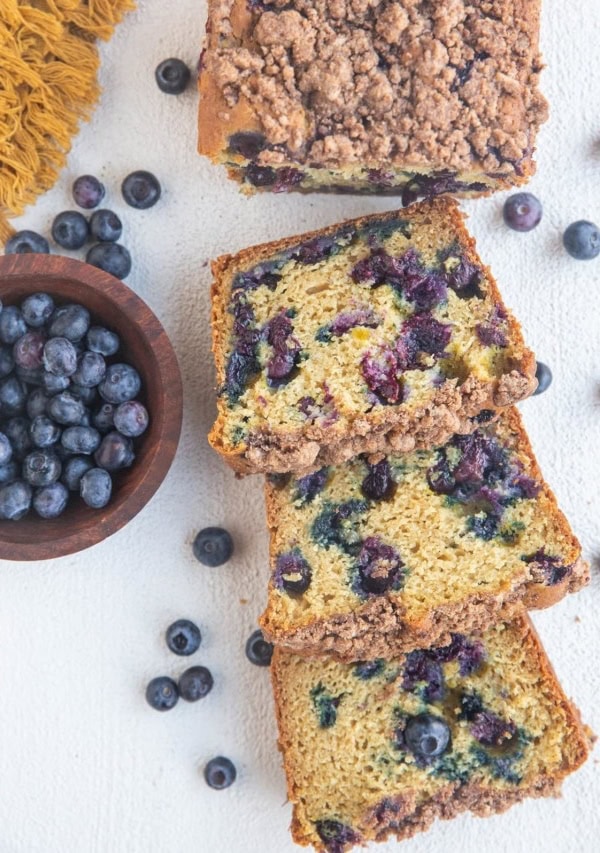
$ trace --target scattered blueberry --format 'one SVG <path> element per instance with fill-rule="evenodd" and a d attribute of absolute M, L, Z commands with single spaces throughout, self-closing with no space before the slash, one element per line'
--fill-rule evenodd
<path fill-rule="evenodd" d="M 43 293 L 38 293 L 28 296 L 21 305 L 21 309 L 22 315 L 27 325 L 33 328 L 40 328 L 49 320 L 53 313 L 55 308 L 54 301 L 50 295 Z"/>
<path fill-rule="evenodd" d="M 72 342 L 64 337 L 53 337 L 45 343 L 43 350 L 43 364 L 46 371 L 60 377 L 70 377 L 77 371 L 77 352 Z"/>
<path fill-rule="evenodd" d="M 47 406 L 47 413 L 56 422 L 64 426 L 74 426 L 80 424 L 85 412 L 85 407 L 82 401 L 67 391 L 59 393 L 50 399 Z"/>
<path fill-rule="evenodd" d="M 179 696 L 177 685 L 170 677 L 162 676 L 151 680 L 147 686 L 146 691 L 146 699 L 149 705 L 156 710 L 161 711 L 167 711 L 173 708 L 177 703 Z"/>
<path fill-rule="evenodd" d="M 105 403 L 92 415 L 92 423 L 100 433 L 105 434 L 113 430 L 114 428 L 114 414 L 117 407 L 113 404 Z"/>
<path fill-rule="evenodd" d="M 17 232 L 6 242 L 5 249 L 5 254 L 15 254 L 38 253 L 46 254 L 50 251 L 48 242 L 44 237 L 33 231 L 29 230 L 22 230 Z"/>
<path fill-rule="evenodd" d="M 549 388 L 552 382 L 552 373 L 549 367 L 545 364 L 541 362 L 537 362 L 536 373 L 536 378 L 538 382 L 538 386 L 534 392 L 534 396 L 541 394 Z"/>
<path fill-rule="evenodd" d="M 44 449 L 53 445 L 59 440 L 61 433 L 60 428 L 55 421 L 44 415 L 41 415 L 34 418 L 31 423 L 30 430 L 30 434 L 32 442 L 37 448 Z"/>
<path fill-rule="evenodd" d="M 448 725 L 442 718 L 429 714 L 421 714 L 409 719 L 404 729 L 403 736 L 406 747 L 418 758 L 427 760 L 438 757 L 444 753 L 450 744 L 450 730 Z"/>
<path fill-rule="evenodd" d="M 14 345 L 27 331 L 27 326 L 20 310 L 14 306 L 6 306 L 0 313 L 0 341 L 5 344 L 10 345 Z"/>
<path fill-rule="evenodd" d="M 258 666 L 266 667 L 270 665 L 273 653 L 273 645 L 265 640 L 261 630 L 259 628 L 251 634 L 246 643 L 245 651 L 247 657 L 250 662 Z"/>
<path fill-rule="evenodd" d="M 31 506 L 32 498 L 32 492 L 31 488 L 28 484 L 21 481 L 16 481 L 0 488 L 0 519 L 17 521 L 26 515 Z"/>
<path fill-rule="evenodd" d="M 222 528 L 216 527 L 209 527 L 200 531 L 195 538 L 193 545 L 193 552 L 196 559 L 204 565 L 212 567 L 216 567 L 224 564 L 231 558 L 234 548 L 233 540 L 229 532 Z"/>
<path fill-rule="evenodd" d="M 213 686 L 213 678 L 211 673 L 205 666 L 194 666 L 186 670 L 180 678 L 178 686 L 180 695 L 183 700 L 190 702 L 194 702 L 206 696 L 211 690 Z"/>
<path fill-rule="evenodd" d="M 59 482 L 45 486 L 36 490 L 33 499 L 33 506 L 38 515 L 42 518 L 47 519 L 51 519 L 59 517 L 64 511 L 68 502 L 69 494 L 65 486 Z"/>
<path fill-rule="evenodd" d="M 236 778 L 236 769 L 233 763 L 225 757 L 219 756 L 209 761 L 204 768 L 204 777 L 208 785 L 212 788 L 218 790 L 224 789 L 232 785 Z"/>
<path fill-rule="evenodd" d="M 37 487 L 49 485 L 57 481 L 60 476 L 62 468 L 61 462 L 53 451 L 46 449 L 34 450 L 34 451 L 25 457 L 23 464 L 23 478 L 29 485 Z"/>
<path fill-rule="evenodd" d="M 510 196 L 505 202 L 503 210 L 504 223 L 513 230 L 521 232 L 527 232 L 532 230 L 538 225 L 542 218 L 543 209 L 539 199 L 530 193 L 522 192 Z"/>
<path fill-rule="evenodd" d="M 11 443 L 8 437 L 2 432 L 0 432 L 0 465 L 3 466 L 7 464 L 11 460 L 13 453 Z"/>
<path fill-rule="evenodd" d="M 90 315 L 88 310 L 81 305 L 73 304 L 69 304 L 56 309 L 52 317 L 48 331 L 51 337 L 63 337 L 74 343 L 79 342 L 86 334 L 90 326 Z"/>
<path fill-rule="evenodd" d="M 61 437 L 61 443 L 64 449 L 71 453 L 87 455 L 94 454 L 101 442 L 101 437 L 98 431 L 92 427 L 82 426 L 71 426 L 64 430 Z"/>
<path fill-rule="evenodd" d="M 106 357 L 112 356 L 118 352 L 120 345 L 119 337 L 113 332 L 101 327 L 93 326 L 88 330 L 86 341 L 88 350 L 98 353 Z"/>
<path fill-rule="evenodd" d="M 161 195 L 161 187 L 159 181 L 152 173 L 141 170 L 129 174 L 124 180 L 122 184 L 122 194 L 125 201 L 128 205 L 137 209 L 146 209 L 151 207 L 156 204 Z"/>
<path fill-rule="evenodd" d="M 40 331 L 29 331 L 17 340 L 13 347 L 13 356 L 16 365 L 21 368 L 34 371 L 42 367 L 42 359 L 45 342 L 45 337 Z"/>
<path fill-rule="evenodd" d="M 139 393 L 141 386 L 141 380 L 137 371 L 132 367 L 126 364 L 113 364 L 107 369 L 105 377 L 99 386 L 99 392 L 101 396 L 106 402 L 118 404 L 134 399 Z"/>
<path fill-rule="evenodd" d="M 116 278 L 123 279 L 130 273 L 132 264 L 129 251 L 119 243 L 108 242 L 106 243 L 98 243 L 91 247 L 86 256 L 86 262 L 108 273 Z"/>
<path fill-rule="evenodd" d="M 98 353 L 90 352 L 86 351 L 79 357 L 77 369 L 72 377 L 72 382 L 85 388 L 95 388 L 104 379 L 106 372 L 106 364 L 103 356 Z"/>
<path fill-rule="evenodd" d="M 166 94 L 177 95 L 181 94 L 186 88 L 190 80 L 191 74 L 190 70 L 186 64 L 181 60 L 176 58 L 170 58 L 161 62 L 155 69 L 155 79 L 160 90 Z"/>
<path fill-rule="evenodd" d="M 140 436 L 146 431 L 149 421 L 148 413 L 145 407 L 140 403 L 136 401 L 126 401 L 118 406 L 114 413 L 114 425 L 119 432 L 123 435 L 131 438 Z"/>
<path fill-rule="evenodd" d="M 71 456 L 64 461 L 61 480 L 69 491 L 79 492 L 82 476 L 94 466 L 89 456 L 80 456 Z"/>
<path fill-rule="evenodd" d="M 580 260 L 586 260 L 596 258 L 600 253 L 600 231 L 597 226 L 588 221 L 582 220 L 573 223 L 565 230 L 563 237 L 563 244 L 568 253 L 574 258 Z"/>
<path fill-rule="evenodd" d="M 116 431 L 112 431 L 105 435 L 101 440 L 95 454 L 95 459 L 98 466 L 110 472 L 131 466 L 134 460 L 134 453 L 131 439 L 125 437 Z M 95 430 L 94 431 L 100 438 L 100 434 Z"/>
<path fill-rule="evenodd" d="M 104 185 L 96 178 L 90 175 L 83 175 L 76 179 L 72 188 L 73 198 L 78 206 L 85 209 L 92 209 L 97 207 L 104 197 L 105 193 Z"/>
<path fill-rule="evenodd" d="M 200 646 L 201 642 L 201 633 L 198 627 L 191 620 L 180 619 L 170 625 L 165 635 L 168 648 L 176 655 L 187 656 L 194 654 Z"/>
<path fill-rule="evenodd" d="M 110 499 L 112 491 L 112 480 L 110 474 L 106 471 L 100 468 L 92 468 L 81 477 L 80 486 L 80 494 L 84 502 L 90 507 L 96 509 L 106 506 Z"/>
<path fill-rule="evenodd" d="M 122 233 L 122 224 L 117 214 L 108 209 L 101 209 L 93 213 L 91 217 L 89 226 L 92 237 L 101 242 L 114 242 L 118 241 Z"/>
<path fill-rule="evenodd" d="M 85 243 L 89 235 L 89 229 L 88 222 L 82 214 L 76 211 L 65 211 L 58 214 L 53 221 L 51 231 L 54 241 L 63 248 L 69 250 L 76 250 L 81 248 Z"/>

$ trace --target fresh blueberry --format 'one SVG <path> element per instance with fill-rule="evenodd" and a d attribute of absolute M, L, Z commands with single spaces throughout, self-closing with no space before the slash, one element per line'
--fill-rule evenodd
<path fill-rule="evenodd" d="M 552 373 L 549 367 L 545 364 L 541 362 L 537 362 L 536 373 L 536 378 L 538 382 L 538 386 L 534 394 L 534 396 L 541 394 L 549 388 L 552 382 Z"/>
<path fill-rule="evenodd" d="M 45 372 L 43 367 L 30 369 L 24 368 L 20 366 L 15 366 L 15 375 L 23 384 L 30 386 L 36 386 L 38 387 L 43 385 Z"/>
<path fill-rule="evenodd" d="M 510 196 L 505 202 L 503 210 L 504 223 L 513 230 L 521 232 L 527 232 L 532 230 L 538 225 L 542 218 L 543 209 L 539 200 L 532 194 L 525 192 L 521 192 Z"/>
<path fill-rule="evenodd" d="M 265 640 L 261 630 L 258 629 L 251 634 L 246 643 L 245 652 L 249 661 L 255 665 L 266 667 L 270 665 L 273 652 L 273 645 Z"/>
<path fill-rule="evenodd" d="M 233 763 L 229 759 L 219 756 L 210 760 L 206 765 L 204 769 L 204 776 L 205 780 L 210 787 L 217 790 L 222 790 L 232 785 L 236 778 L 236 769 Z"/>
<path fill-rule="evenodd" d="M 588 221 L 582 220 L 573 223 L 565 230 L 563 237 L 563 244 L 568 253 L 574 258 L 580 260 L 586 260 L 596 258 L 600 253 L 600 231 L 597 226 Z"/>
<path fill-rule="evenodd" d="M 85 407 L 82 401 L 67 391 L 58 394 L 51 398 L 48 403 L 47 410 L 48 415 L 56 422 L 65 426 L 75 426 L 80 424 L 85 412 Z"/>
<path fill-rule="evenodd" d="M 147 686 L 146 691 L 146 699 L 149 705 L 156 710 L 161 711 L 167 711 L 173 708 L 176 704 L 179 697 L 177 685 L 170 677 L 163 676 L 152 679 Z"/>
<path fill-rule="evenodd" d="M 103 469 L 97 468 L 91 468 L 81 477 L 80 486 L 80 494 L 84 502 L 91 508 L 101 508 L 106 506 L 110 499 L 112 491 L 112 481 L 109 473 Z"/>
<path fill-rule="evenodd" d="M 52 337 L 45 344 L 43 350 L 43 363 L 46 371 L 60 377 L 70 377 L 77 371 L 77 352 L 72 342 L 64 337 Z"/>
<path fill-rule="evenodd" d="M 69 388 L 71 394 L 82 402 L 86 407 L 96 402 L 97 398 L 96 387 L 85 387 L 81 385 L 77 385 L 72 382 Z"/>
<path fill-rule="evenodd" d="M 76 250 L 81 248 L 85 243 L 89 235 L 89 229 L 88 222 L 82 214 L 76 211 L 65 211 L 58 214 L 53 221 L 52 226 L 52 236 L 55 242 L 64 249 L 71 250 Z"/>
<path fill-rule="evenodd" d="M 170 58 L 161 62 L 155 69 L 155 79 L 160 90 L 166 94 L 177 95 L 181 94 L 186 88 L 190 80 L 191 74 L 190 70 L 186 64 L 181 60 L 176 58 Z"/>
<path fill-rule="evenodd" d="M 99 433 L 96 429 L 85 426 L 71 426 L 64 430 L 61 437 L 61 443 L 64 449 L 72 453 L 78 454 L 89 455 L 94 454 L 100 445 L 101 437 Z"/>
<path fill-rule="evenodd" d="M 103 270 L 116 278 L 123 279 L 130 273 L 132 264 L 130 253 L 125 247 L 118 243 L 98 243 L 91 247 L 86 256 L 86 262 L 91 265 Z"/>
<path fill-rule="evenodd" d="M 30 230 L 22 230 L 17 232 L 6 242 L 5 249 L 5 254 L 49 253 L 49 245 L 47 240 L 39 234 Z"/>
<path fill-rule="evenodd" d="M 208 527 L 200 531 L 195 538 L 193 545 L 193 552 L 196 559 L 204 565 L 212 567 L 217 567 L 227 562 L 233 554 L 234 546 L 232 538 L 227 530 L 217 527 Z"/>
<path fill-rule="evenodd" d="M 16 341 L 13 347 L 13 355 L 16 365 L 27 370 L 36 370 L 42 366 L 42 359 L 44 347 L 46 340 L 45 335 L 38 331 L 29 331 Z"/>
<path fill-rule="evenodd" d="M 0 341 L 5 344 L 12 345 L 27 332 L 27 326 L 20 310 L 14 306 L 6 306 L 0 314 Z"/>
<path fill-rule="evenodd" d="M 92 418 L 92 423 L 100 433 L 105 434 L 113 430 L 114 428 L 114 414 L 117 408 L 114 404 L 104 403 L 99 410 L 95 412 Z"/>
<path fill-rule="evenodd" d="M 37 448 L 44 449 L 49 447 L 56 443 L 59 439 L 61 434 L 60 428 L 55 421 L 44 415 L 40 415 L 32 420 L 30 428 L 30 434 L 32 442 Z"/>
<path fill-rule="evenodd" d="M 118 352 L 120 345 L 119 337 L 113 332 L 102 327 L 92 326 L 88 332 L 86 341 L 88 350 L 98 353 L 106 357 L 112 356 Z"/>
<path fill-rule="evenodd" d="M 90 352 L 85 352 L 79 357 L 77 370 L 72 377 L 72 382 L 85 388 L 94 388 L 103 380 L 106 373 L 106 364 L 103 356 L 98 353 Z"/>
<path fill-rule="evenodd" d="M 166 632 L 166 642 L 168 647 L 174 654 L 182 656 L 188 656 L 195 653 L 198 649 L 201 643 L 201 633 L 198 627 L 191 620 L 180 619 L 170 625 Z"/>
<path fill-rule="evenodd" d="M 418 758 L 427 760 L 438 757 L 446 751 L 450 744 L 450 729 L 447 723 L 442 718 L 429 714 L 421 714 L 409 719 L 404 729 L 403 736 L 406 747 Z"/>
<path fill-rule="evenodd" d="M 104 380 L 99 384 L 99 391 L 100 395 L 106 402 L 118 404 L 134 399 L 139 393 L 141 386 L 141 380 L 137 371 L 132 367 L 126 364 L 114 364 L 108 367 Z"/>
<path fill-rule="evenodd" d="M 58 481 L 50 485 L 42 487 L 36 490 L 33 499 L 33 506 L 38 515 L 42 518 L 47 519 L 53 519 L 59 517 L 64 511 L 67 505 L 69 497 L 69 493 L 63 484 Z"/>
<path fill-rule="evenodd" d="M 45 371 L 42 378 L 43 389 L 51 396 L 59 393 L 70 387 L 70 378 L 65 375 L 59 376 Z"/>
<path fill-rule="evenodd" d="M 35 450 L 24 458 L 22 475 L 24 480 L 32 486 L 38 487 L 49 485 L 57 481 L 60 476 L 62 468 L 61 462 L 53 451 L 45 449 L 46 450 Z"/>
<path fill-rule="evenodd" d="M 4 423 L 3 430 L 11 442 L 14 454 L 19 459 L 23 459 L 31 449 L 32 445 L 29 432 L 30 422 L 26 417 L 13 417 Z"/>
<path fill-rule="evenodd" d="M 74 343 L 81 341 L 88 331 L 90 324 L 90 315 L 88 310 L 80 305 L 74 304 L 70 304 L 58 308 L 53 314 L 48 331 L 51 337 L 63 337 Z"/>
<path fill-rule="evenodd" d="M 0 519 L 17 521 L 26 515 L 31 506 L 32 498 L 32 489 L 28 484 L 21 481 L 16 481 L 0 488 Z"/>
<path fill-rule="evenodd" d="M 27 415 L 32 420 L 41 415 L 46 413 L 48 403 L 50 398 L 47 395 L 44 390 L 40 388 L 37 388 L 28 395 L 26 406 Z"/>
<path fill-rule="evenodd" d="M 0 465 L 6 465 L 12 459 L 13 451 L 10 440 L 7 435 L 0 431 Z"/>
<path fill-rule="evenodd" d="M 90 231 L 93 238 L 100 242 L 117 242 L 122 233 L 122 224 L 117 214 L 108 209 L 102 209 L 93 213 L 90 219 Z"/>
<path fill-rule="evenodd" d="M 0 411 L 4 417 L 20 414 L 25 409 L 26 395 L 26 391 L 20 380 L 14 376 L 10 376 L 0 381 Z"/>
<path fill-rule="evenodd" d="M 132 443 L 130 439 L 123 436 L 114 430 L 103 437 L 95 455 L 96 464 L 101 468 L 105 469 L 112 472 L 123 468 L 130 467 L 134 460 L 135 456 Z M 94 430 L 99 437 L 101 435 Z"/>
<path fill-rule="evenodd" d="M 213 684 L 213 678 L 211 673 L 205 666 L 195 666 L 186 670 L 180 678 L 178 686 L 180 695 L 183 700 L 190 702 L 195 702 L 204 697 L 212 690 Z"/>
<path fill-rule="evenodd" d="M 43 293 L 37 293 L 29 296 L 24 300 L 21 306 L 21 312 L 24 319 L 28 326 L 32 328 L 40 328 L 50 319 L 55 308 L 54 300 L 49 294 Z"/>
<path fill-rule="evenodd" d="M 84 175 L 77 178 L 73 184 L 72 189 L 73 198 L 78 206 L 85 209 L 92 209 L 97 207 L 104 197 L 105 193 L 104 185 L 96 178 L 90 175 Z"/>
<path fill-rule="evenodd" d="M 94 466 L 90 458 L 85 456 L 72 456 L 65 460 L 62 471 L 61 480 L 68 490 L 78 492 L 80 491 L 80 487 L 82 476 Z"/>
<path fill-rule="evenodd" d="M 13 460 L 3 465 L 0 465 L 0 485 L 5 485 L 13 482 L 19 478 L 20 472 L 20 468 L 18 464 L 15 460 Z"/>
<path fill-rule="evenodd" d="M 0 346 L 0 378 L 3 378 L 11 374 L 15 366 L 14 358 L 12 352 L 12 347 L 8 346 Z"/>
<path fill-rule="evenodd" d="M 121 187 L 124 200 L 129 205 L 137 209 L 146 209 L 152 207 L 159 199 L 161 195 L 161 187 L 159 182 L 153 174 L 147 171 L 140 170 L 131 173 L 124 180 Z"/>
<path fill-rule="evenodd" d="M 140 436 L 146 431 L 149 421 L 148 413 L 145 407 L 137 401 L 127 401 L 118 406 L 114 414 L 114 425 L 119 432 L 123 435 L 131 438 Z"/>

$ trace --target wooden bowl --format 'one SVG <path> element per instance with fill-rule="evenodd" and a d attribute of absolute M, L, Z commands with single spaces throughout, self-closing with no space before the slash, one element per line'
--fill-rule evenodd
<path fill-rule="evenodd" d="M 32 511 L 21 521 L 0 520 L 0 559 L 24 561 L 50 559 L 80 551 L 105 539 L 127 524 L 145 505 L 155 493 L 169 470 L 177 449 L 182 419 L 182 382 L 176 356 L 166 333 L 158 319 L 144 302 L 121 281 L 90 265 L 66 257 L 38 254 L 0 256 L 0 297 L 4 305 L 16 304 L 30 293 L 47 292 L 59 303 L 79 302 L 90 311 L 93 323 L 106 326 L 118 334 L 122 345 L 117 358 L 134 366 L 140 374 L 143 383 L 140 398 L 149 409 L 150 423 L 147 432 L 136 440 L 136 458 L 131 468 L 115 473 L 112 498 L 106 508 L 95 510 L 87 507 L 79 497 L 72 497 L 63 515 L 53 520 L 41 519 Z"/>

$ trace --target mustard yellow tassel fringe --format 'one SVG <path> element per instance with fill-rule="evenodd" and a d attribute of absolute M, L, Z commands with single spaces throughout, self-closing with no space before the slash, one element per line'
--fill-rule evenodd
<path fill-rule="evenodd" d="M 0 0 L 0 244 L 13 232 L 7 218 L 22 214 L 26 206 L 54 184 L 64 164 L 80 121 L 88 119 L 99 94 L 97 75 L 99 60 L 95 39 L 108 39 L 124 14 L 135 6 L 134 0 L 4 0 Z"/>

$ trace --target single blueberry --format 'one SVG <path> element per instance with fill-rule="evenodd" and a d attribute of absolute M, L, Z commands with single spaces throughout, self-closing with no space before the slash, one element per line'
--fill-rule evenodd
<path fill-rule="evenodd" d="M 49 485 L 57 481 L 60 476 L 62 468 L 61 462 L 54 452 L 47 449 L 35 450 L 24 458 L 22 474 L 23 478 L 29 485 L 37 487 Z"/>
<path fill-rule="evenodd" d="M 91 265 L 96 267 L 119 279 L 123 279 L 127 277 L 131 270 L 132 263 L 129 251 L 119 243 L 108 242 L 106 243 L 98 243 L 91 247 L 86 256 L 86 262 Z"/>
<path fill-rule="evenodd" d="M 205 666 L 195 666 L 187 669 L 180 677 L 178 687 L 181 698 L 189 702 L 194 702 L 206 696 L 211 690 L 213 686 L 213 678 L 211 673 Z"/>
<path fill-rule="evenodd" d="M 14 306 L 6 306 L 0 314 L 0 341 L 5 344 L 12 345 L 27 332 L 27 326 L 20 310 Z"/>
<path fill-rule="evenodd" d="M 41 415 L 45 414 L 50 399 L 42 388 L 35 388 L 28 396 L 26 404 L 26 408 L 27 416 L 32 420 Z"/>
<path fill-rule="evenodd" d="M 113 364 L 108 367 L 105 377 L 98 388 L 100 395 L 106 402 L 118 404 L 134 399 L 138 394 L 141 388 L 141 380 L 137 371 L 132 367 L 126 364 Z"/>
<path fill-rule="evenodd" d="M 246 159 L 251 160 L 255 159 L 262 150 L 266 147 L 267 143 L 266 139 L 261 133 L 245 131 L 231 134 L 228 140 L 228 146 L 229 150 L 240 155 Z"/>
<path fill-rule="evenodd" d="M 26 515 L 31 506 L 32 498 L 32 489 L 28 484 L 21 481 L 15 481 L 0 488 L 0 519 L 17 521 Z"/>
<path fill-rule="evenodd" d="M 52 315 L 55 309 L 54 299 L 48 294 L 44 293 L 36 293 L 27 297 L 23 302 L 21 306 L 22 316 L 29 327 L 34 328 L 39 328 L 45 325 Z"/>
<path fill-rule="evenodd" d="M 11 443 L 8 437 L 4 432 L 0 432 L 0 465 L 6 465 L 12 459 L 13 451 Z"/>
<path fill-rule="evenodd" d="M 32 447 L 29 431 L 30 425 L 29 419 L 22 417 L 13 417 L 4 423 L 3 430 L 9 439 L 12 446 L 14 455 L 21 460 L 25 457 Z"/>
<path fill-rule="evenodd" d="M 86 351 L 79 357 L 77 369 L 72 376 L 72 382 L 85 388 L 95 388 L 104 379 L 106 372 L 106 364 L 103 356 L 97 353 Z"/>
<path fill-rule="evenodd" d="M 85 456 L 70 456 L 63 464 L 61 480 L 69 491 L 79 492 L 80 488 L 81 480 L 84 474 L 92 468 L 93 464 L 90 458 Z"/>
<path fill-rule="evenodd" d="M 394 494 L 396 486 L 388 459 L 386 457 L 374 465 L 367 462 L 368 473 L 362 483 L 361 490 L 364 496 L 372 500 L 380 501 L 383 500 L 389 500 Z"/>
<path fill-rule="evenodd" d="M 115 431 L 106 434 L 101 440 L 95 454 L 95 459 L 96 463 L 99 467 L 111 472 L 125 468 L 130 467 L 134 460 L 135 456 L 131 439 L 125 437 Z M 100 433 L 94 430 L 98 436 L 100 439 Z"/>
<path fill-rule="evenodd" d="M 42 378 L 43 389 L 51 396 L 59 393 L 70 387 L 70 378 L 65 375 L 59 376 L 49 372 L 45 371 Z"/>
<path fill-rule="evenodd" d="M 46 341 L 45 335 L 39 331 L 28 331 L 16 341 L 13 347 L 13 355 L 16 365 L 26 370 L 36 370 L 42 367 L 42 360 L 44 348 Z"/>
<path fill-rule="evenodd" d="M 113 430 L 114 428 L 114 414 L 117 407 L 113 404 L 109 403 L 105 403 L 92 415 L 92 423 L 100 433 L 105 434 Z"/>
<path fill-rule="evenodd" d="M 273 645 L 265 640 L 261 630 L 257 628 L 249 637 L 246 643 L 245 650 L 248 660 L 255 665 L 265 667 L 270 665 L 273 653 Z"/>
<path fill-rule="evenodd" d="M 541 362 L 537 362 L 536 373 L 536 377 L 538 384 L 534 396 L 541 394 L 549 388 L 552 382 L 552 373 L 549 367 L 545 364 Z"/>
<path fill-rule="evenodd" d="M 205 780 L 210 787 L 217 790 L 222 790 L 232 785 L 236 778 L 236 769 L 233 763 L 229 759 L 219 756 L 210 760 L 206 765 L 204 769 L 204 776 Z"/>
<path fill-rule="evenodd" d="M 53 337 L 45 343 L 43 350 L 43 363 L 46 371 L 60 377 L 70 377 L 77 371 L 77 352 L 72 342 L 64 337 Z"/>
<path fill-rule="evenodd" d="M 216 567 L 225 564 L 231 557 L 234 550 L 234 545 L 232 537 L 227 530 L 217 527 L 208 527 L 200 531 L 195 538 L 193 544 L 193 552 L 196 559 L 204 565 L 212 567 Z"/>
<path fill-rule="evenodd" d="M 89 330 L 86 338 L 87 348 L 89 351 L 96 352 L 106 357 L 114 355 L 118 352 L 120 345 L 119 337 L 113 332 L 102 327 L 92 326 Z"/>
<path fill-rule="evenodd" d="M 31 440 L 36 447 L 42 449 L 50 447 L 59 440 L 61 433 L 60 428 L 55 421 L 44 415 L 41 415 L 34 418 L 31 423 L 30 430 Z"/>
<path fill-rule="evenodd" d="M 171 678 L 164 676 L 152 679 L 147 686 L 145 695 L 149 705 L 156 710 L 161 711 L 167 711 L 173 708 L 176 704 L 179 697 L 177 685 Z"/>
<path fill-rule="evenodd" d="M 80 424 L 85 412 L 85 407 L 82 401 L 67 391 L 58 394 L 51 398 L 47 406 L 47 413 L 53 420 L 62 425 L 67 426 L 75 426 Z"/>
<path fill-rule="evenodd" d="M 42 518 L 47 519 L 53 519 L 59 517 L 64 511 L 67 505 L 69 497 L 69 493 L 63 484 L 59 482 L 54 483 L 37 489 L 33 498 L 33 506 L 38 515 Z"/>
<path fill-rule="evenodd" d="M 575 222 L 568 226 L 563 236 L 563 244 L 568 253 L 574 258 L 580 260 L 586 260 L 596 258 L 600 253 L 600 231 L 597 226 L 588 221 L 581 220 Z"/>
<path fill-rule="evenodd" d="M 185 619 L 180 619 L 170 625 L 167 630 L 165 637 L 168 648 L 175 654 L 181 656 L 188 656 L 194 654 L 200 646 L 201 642 L 201 633 L 196 624 L 189 620 Z"/>
<path fill-rule="evenodd" d="M 71 426 L 64 430 L 61 437 L 61 443 L 64 449 L 72 453 L 78 454 L 89 455 L 94 454 L 100 445 L 101 437 L 98 431 L 92 427 L 82 426 Z"/>
<path fill-rule="evenodd" d="M 535 196 L 527 192 L 522 192 L 511 195 L 504 203 L 503 214 L 505 224 L 513 230 L 521 232 L 528 232 L 534 229 L 541 221 L 543 212 L 541 203 Z"/>
<path fill-rule="evenodd" d="M 427 760 L 441 756 L 450 746 L 450 729 L 447 723 L 441 718 L 431 714 L 422 714 L 409 718 L 404 729 L 403 736 L 406 747 L 418 758 Z"/>
<path fill-rule="evenodd" d="M 50 251 L 48 242 L 42 235 L 30 230 L 22 230 L 17 232 L 6 242 L 5 249 L 5 254 L 15 254 L 38 253 L 46 254 Z"/>
<path fill-rule="evenodd" d="M 24 411 L 27 395 L 25 387 L 19 379 L 15 376 L 10 376 L 0 381 L 0 412 L 3 417 L 8 417 L 20 414 Z"/>
<path fill-rule="evenodd" d="M 95 387 L 85 387 L 81 385 L 77 385 L 72 382 L 69 388 L 70 394 L 81 401 L 85 406 L 89 406 L 93 404 L 97 401 L 97 392 Z"/>
<path fill-rule="evenodd" d="M 137 209 L 146 209 L 151 207 L 156 204 L 161 195 L 161 186 L 158 180 L 151 172 L 140 170 L 131 173 L 124 180 L 121 187 L 124 200 L 129 205 Z"/>
<path fill-rule="evenodd" d="M 89 235 L 89 229 L 88 222 L 82 214 L 76 211 L 65 211 L 60 213 L 54 218 L 51 231 L 54 241 L 63 248 L 69 250 L 76 250 L 81 248 L 85 243 Z"/>
<path fill-rule="evenodd" d="M 13 460 L 3 465 L 0 465 L 0 485 L 5 485 L 13 482 L 19 478 L 20 474 L 20 467 L 16 461 Z"/>
<path fill-rule="evenodd" d="M 105 193 L 104 185 L 96 178 L 90 175 L 84 175 L 77 178 L 74 182 L 72 188 L 73 198 L 78 206 L 85 209 L 92 209 L 97 207 L 104 197 Z"/>
<path fill-rule="evenodd" d="M 156 82 L 160 90 L 164 93 L 174 95 L 179 95 L 185 90 L 190 80 L 191 74 L 189 67 L 181 60 L 177 58 L 170 58 L 161 62 L 155 69 L 155 76 Z"/>
<path fill-rule="evenodd" d="M 245 178 L 247 182 L 257 187 L 271 186 L 276 183 L 277 178 L 277 174 L 276 170 L 268 166 L 259 166 L 251 162 L 245 169 Z"/>
<path fill-rule="evenodd" d="M 105 470 L 98 468 L 92 468 L 81 476 L 80 487 L 80 494 L 83 500 L 89 507 L 97 509 L 106 506 L 110 499 L 112 491 L 112 480 L 110 474 Z"/>
<path fill-rule="evenodd" d="M 51 337 L 56 337 L 65 338 L 74 343 L 80 342 L 86 334 L 90 326 L 90 315 L 88 310 L 82 306 L 77 304 L 69 304 L 56 309 L 51 319 L 48 331 Z"/>
<path fill-rule="evenodd" d="M 12 352 L 12 347 L 8 346 L 0 346 L 0 378 L 3 378 L 11 374 L 15 367 L 14 358 Z"/>
<path fill-rule="evenodd" d="M 146 431 L 149 421 L 148 413 L 145 407 L 137 401 L 127 401 L 118 406 L 114 414 L 114 425 L 119 432 L 123 435 L 131 438 L 140 436 Z"/>
<path fill-rule="evenodd" d="M 101 209 L 93 213 L 90 219 L 90 231 L 93 238 L 100 242 L 114 242 L 118 241 L 122 233 L 122 223 L 116 213 L 108 209 Z"/>

